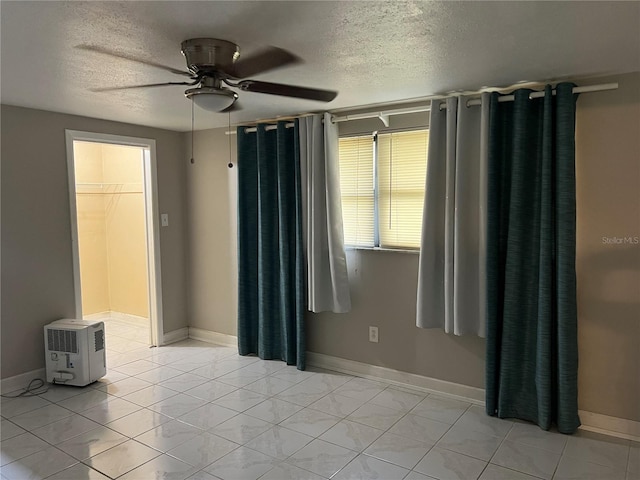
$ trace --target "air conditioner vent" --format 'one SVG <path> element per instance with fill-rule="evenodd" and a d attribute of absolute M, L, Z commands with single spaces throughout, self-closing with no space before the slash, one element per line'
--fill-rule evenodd
<path fill-rule="evenodd" d="M 101 330 L 96 330 L 94 334 L 95 346 L 95 351 L 97 352 L 104 349 L 105 344 L 104 341 L 104 330 L 100 329 Z"/>
<path fill-rule="evenodd" d="M 70 353 L 78 353 L 77 334 L 75 331 L 56 329 L 48 329 L 48 348 L 50 351 Z"/>

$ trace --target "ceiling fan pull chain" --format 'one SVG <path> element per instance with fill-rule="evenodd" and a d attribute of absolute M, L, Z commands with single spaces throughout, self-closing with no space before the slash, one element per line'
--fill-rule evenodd
<path fill-rule="evenodd" d="M 231 148 L 232 146 L 231 139 L 231 135 L 228 135 L 229 153 L 229 159 L 228 168 L 233 168 L 232 157 L 232 152 Z M 230 118 L 231 114 L 231 110 L 228 110 L 228 129 L 230 132 L 231 128 L 231 120 Z"/>
<path fill-rule="evenodd" d="M 191 100 L 192 104 L 191 105 L 191 156 L 190 163 L 193 164 L 195 163 L 194 156 L 194 102 L 192 98 Z"/>

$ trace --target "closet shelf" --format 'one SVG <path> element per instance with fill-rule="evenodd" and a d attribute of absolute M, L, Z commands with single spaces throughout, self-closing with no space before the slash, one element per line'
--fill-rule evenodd
<path fill-rule="evenodd" d="M 123 194 L 138 194 L 143 193 L 142 183 L 92 183 L 80 182 L 76 184 L 76 194 L 81 195 Z"/>
<path fill-rule="evenodd" d="M 140 191 L 120 191 L 116 192 L 76 192 L 76 195 L 113 195 L 132 194 L 141 194 L 144 192 Z"/>
<path fill-rule="evenodd" d="M 138 182 L 128 183 L 109 183 L 105 182 L 97 183 L 93 183 L 79 182 L 75 184 L 77 185 L 75 186 L 99 186 L 97 187 L 106 186 L 120 186 L 129 185 L 142 186 L 142 183 Z"/>

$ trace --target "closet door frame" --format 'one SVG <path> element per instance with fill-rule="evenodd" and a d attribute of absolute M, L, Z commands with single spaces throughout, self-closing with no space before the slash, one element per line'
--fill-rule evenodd
<path fill-rule="evenodd" d="M 72 130 L 65 130 L 69 190 L 71 231 L 75 301 L 75 318 L 82 319 L 82 300 L 78 235 L 75 174 L 74 141 L 80 141 L 128 146 L 141 147 L 143 152 L 143 161 L 147 259 L 149 302 L 150 337 L 149 341 L 152 346 L 160 346 L 164 344 L 160 242 L 160 217 L 158 203 L 156 146 L 155 140 L 150 139 Z"/>

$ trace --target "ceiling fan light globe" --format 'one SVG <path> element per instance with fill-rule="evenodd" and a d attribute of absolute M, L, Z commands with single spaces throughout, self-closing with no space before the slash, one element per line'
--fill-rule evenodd
<path fill-rule="evenodd" d="M 186 90 L 185 95 L 187 98 L 192 100 L 198 107 L 208 111 L 219 112 L 224 110 L 232 105 L 237 100 L 238 96 L 236 93 L 228 89 L 219 89 L 207 87 L 201 87 Z"/>

